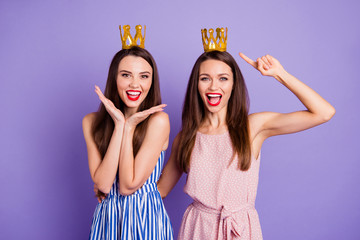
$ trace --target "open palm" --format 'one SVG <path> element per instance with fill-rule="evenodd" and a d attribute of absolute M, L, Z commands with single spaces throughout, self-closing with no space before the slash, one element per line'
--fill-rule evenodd
<path fill-rule="evenodd" d="M 113 120 L 115 124 L 120 123 L 125 123 L 125 118 L 123 113 L 114 105 L 112 101 L 105 97 L 99 87 L 95 85 L 95 91 L 99 97 L 99 98 L 104 105 L 107 111 Z"/>
<path fill-rule="evenodd" d="M 136 127 L 139 123 L 143 121 L 150 115 L 157 112 L 162 111 L 163 111 L 163 108 L 167 105 L 165 104 L 160 104 L 162 105 L 158 105 L 146 110 L 139 112 L 136 113 L 132 115 L 128 118 L 126 120 L 126 124 L 130 125 L 128 126 Z"/>

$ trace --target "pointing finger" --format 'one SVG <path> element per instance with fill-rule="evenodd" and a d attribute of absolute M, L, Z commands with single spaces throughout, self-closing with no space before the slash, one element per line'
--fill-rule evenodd
<path fill-rule="evenodd" d="M 242 53 L 239 53 L 240 57 L 244 59 L 245 61 L 251 65 L 256 68 L 257 66 L 256 62 L 251 59 Z"/>

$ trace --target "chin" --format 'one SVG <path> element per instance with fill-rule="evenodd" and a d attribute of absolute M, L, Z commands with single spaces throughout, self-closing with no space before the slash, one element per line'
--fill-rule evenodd
<path fill-rule="evenodd" d="M 227 104 L 224 104 L 223 102 L 216 106 L 213 106 L 208 103 L 209 102 L 204 102 L 205 108 L 208 112 L 213 113 L 217 113 L 227 108 Z"/>
<path fill-rule="evenodd" d="M 127 100 L 126 103 L 125 101 L 126 106 L 130 108 L 139 107 L 143 101 L 144 100 L 140 99 L 136 101 Z"/>
<path fill-rule="evenodd" d="M 122 97 L 121 101 L 122 100 L 124 104 L 127 108 L 138 108 L 141 104 L 143 100 L 144 99 L 138 99 L 137 101 L 133 101 L 126 98 L 124 100 Z"/>
<path fill-rule="evenodd" d="M 223 107 L 221 106 L 210 106 L 206 105 L 206 109 L 208 112 L 215 113 L 219 112 Z"/>

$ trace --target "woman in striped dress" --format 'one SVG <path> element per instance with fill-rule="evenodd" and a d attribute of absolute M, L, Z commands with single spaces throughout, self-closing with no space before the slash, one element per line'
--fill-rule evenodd
<path fill-rule="evenodd" d="M 102 103 L 98 112 L 87 114 L 83 120 L 83 129 L 87 148 L 90 173 L 95 185 L 95 190 L 102 194 L 101 200 L 95 210 L 89 239 L 173 239 L 173 231 L 156 184 L 159 179 L 164 160 L 164 152 L 167 148 L 170 128 L 168 115 L 162 111 L 166 105 L 161 103 L 158 73 L 155 62 L 150 53 L 144 49 L 136 46 L 118 52 L 114 57 L 110 66 L 104 95 L 96 85 L 94 89 Z"/>

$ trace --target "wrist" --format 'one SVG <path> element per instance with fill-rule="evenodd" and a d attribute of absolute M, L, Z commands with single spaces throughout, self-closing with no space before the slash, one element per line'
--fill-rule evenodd
<path fill-rule="evenodd" d="M 127 122 L 125 122 L 124 127 L 124 131 L 129 132 L 134 132 L 136 127 L 137 126 L 134 126 L 131 124 Z"/>
<path fill-rule="evenodd" d="M 115 130 L 123 130 L 124 128 L 124 124 L 125 126 L 124 122 L 115 122 L 114 127 Z"/>
<path fill-rule="evenodd" d="M 284 69 L 283 69 L 277 73 L 274 77 L 274 78 L 283 84 L 285 83 L 285 79 L 289 79 L 288 78 L 289 73 Z"/>

